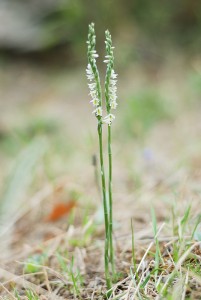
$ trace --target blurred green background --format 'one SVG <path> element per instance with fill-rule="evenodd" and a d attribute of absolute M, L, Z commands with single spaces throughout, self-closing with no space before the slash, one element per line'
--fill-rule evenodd
<path fill-rule="evenodd" d="M 161 50 L 167 50 L 167 47 L 175 47 L 182 51 L 191 51 L 199 53 L 201 39 L 200 35 L 201 25 L 201 3 L 195 0 L 161 1 L 135 0 L 136 1 L 101 0 L 103 1 L 59 0 L 55 1 L 49 0 L 40 1 L 36 0 L 13 0 L 7 1 L 1 0 L 0 5 L 1 17 L 0 48 L 14 52 L 41 52 L 49 53 L 53 48 L 56 52 L 62 49 L 64 51 L 58 53 L 67 53 L 70 60 L 75 59 L 75 61 L 84 61 L 85 42 L 86 38 L 88 24 L 92 21 L 96 23 L 97 34 L 99 35 L 98 44 L 101 48 L 100 40 L 104 37 L 104 29 L 109 28 L 112 33 L 114 39 L 122 40 L 125 48 L 121 47 L 130 54 L 131 58 L 138 54 L 148 56 L 152 54 L 151 50 L 155 51 L 160 56 Z"/>

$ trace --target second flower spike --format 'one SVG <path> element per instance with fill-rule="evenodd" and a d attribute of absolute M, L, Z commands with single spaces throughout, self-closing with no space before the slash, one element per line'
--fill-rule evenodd
<path fill-rule="evenodd" d="M 117 93 L 116 95 L 117 89 L 116 85 L 117 81 L 117 75 L 114 70 L 114 56 L 113 51 L 114 47 L 112 45 L 112 40 L 110 32 L 108 30 L 105 32 L 106 40 L 105 42 L 106 46 L 106 54 L 104 62 L 107 64 L 106 74 L 105 81 L 105 93 L 106 105 L 107 113 L 108 115 L 102 121 L 110 126 L 115 118 L 114 114 L 111 114 L 111 110 L 113 110 L 117 108 Z"/>

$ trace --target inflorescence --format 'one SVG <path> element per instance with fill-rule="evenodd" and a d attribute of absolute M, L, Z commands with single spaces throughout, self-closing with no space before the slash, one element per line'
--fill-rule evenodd
<path fill-rule="evenodd" d="M 106 43 L 106 54 L 104 62 L 107 64 L 105 83 L 105 95 L 107 115 L 103 118 L 103 111 L 101 95 L 101 90 L 99 74 L 96 63 L 96 60 L 99 56 L 95 50 L 96 40 L 95 32 L 93 23 L 89 25 L 89 31 L 87 43 L 88 45 L 88 65 L 86 71 L 87 79 L 91 82 L 88 84 L 90 92 L 89 95 L 92 97 L 91 102 L 94 107 L 93 112 L 98 119 L 100 121 L 110 126 L 115 118 L 115 115 L 111 113 L 111 110 L 115 110 L 117 107 L 117 94 L 116 96 L 117 89 L 116 85 L 117 81 L 117 75 L 114 70 L 114 59 L 112 41 L 111 36 L 108 30 L 105 32 L 106 38 L 105 45 Z"/>

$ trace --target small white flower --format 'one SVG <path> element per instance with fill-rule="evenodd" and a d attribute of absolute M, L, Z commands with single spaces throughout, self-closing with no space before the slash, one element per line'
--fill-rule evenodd
<path fill-rule="evenodd" d="M 89 64 L 88 63 L 86 71 L 88 75 L 89 73 L 90 75 L 93 74 L 91 65 Z"/>
<path fill-rule="evenodd" d="M 90 90 L 93 91 L 94 91 L 94 90 L 96 87 L 96 83 L 89 83 L 88 85 Z"/>
<path fill-rule="evenodd" d="M 95 90 L 91 90 L 93 91 L 90 91 L 89 95 L 93 98 L 91 99 L 97 98 L 97 91 Z"/>
<path fill-rule="evenodd" d="M 118 75 L 115 73 L 113 69 L 112 68 L 111 75 L 111 79 L 116 79 Z"/>
<path fill-rule="evenodd" d="M 94 76 L 91 65 L 89 63 L 86 70 L 86 72 L 88 80 L 92 81 L 93 79 L 94 81 Z"/>
<path fill-rule="evenodd" d="M 116 94 L 111 94 L 109 95 L 110 99 L 110 103 L 111 102 L 115 101 L 116 103 L 117 98 Z"/>
<path fill-rule="evenodd" d="M 107 116 L 103 118 L 103 123 L 108 124 L 110 126 L 115 118 L 116 117 L 112 114 L 108 114 Z"/>
<path fill-rule="evenodd" d="M 96 58 L 100 56 L 99 55 L 95 53 L 93 55 L 92 53 L 92 58 Z"/>
<path fill-rule="evenodd" d="M 110 85 L 110 88 L 109 88 L 112 93 L 116 92 L 117 88 L 116 86 L 112 85 Z"/>
<path fill-rule="evenodd" d="M 107 55 L 106 54 L 105 59 L 103 62 L 107 64 L 108 63 L 110 63 L 113 58 L 113 56 L 111 55 Z M 107 43 L 106 42 L 106 44 L 107 44 Z"/>
<path fill-rule="evenodd" d="M 116 109 L 118 104 L 117 103 L 116 101 L 111 101 L 110 104 L 111 109 Z"/>
<path fill-rule="evenodd" d="M 95 113 L 96 116 L 102 116 L 102 107 L 98 106 L 100 107 L 98 107 L 92 112 Z"/>
<path fill-rule="evenodd" d="M 96 52 L 96 50 L 91 50 L 90 52 L 91 58 L 95 61 L 97 60 L 95 59 L 99 57 L 99 56 Z"/>
<path fill-rule="evenodd" d="M 96 98 L 93 99 L 89 102 L 93 104 L 93 106 L 98 106 L 99 104 L 99 100 Z"/>
<path fill-rule="evenodd" d="M 110 84 L 114 86 L 116 85 L 117 81 L 117 80 L 110 79 Z"/>

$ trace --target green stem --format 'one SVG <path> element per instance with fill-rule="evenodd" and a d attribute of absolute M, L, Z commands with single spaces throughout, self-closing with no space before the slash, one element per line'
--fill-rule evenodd
<path fill-rule="evenodd" d="M 105 269 L 105 273 L 107 288 L 110 289 L 111 287 L 111 281 L 109 271 L 109 226 L 108 211 L 107 207 L 106 190 L 105 178 L 104 165 L 103 155 L 102 136 L 102 124 L 100 119 L 98 125 L 99 146 L 100 159 L 101 173 L 102 190 L 103 198 L 104 217 L 105 221 L 105 250 L 104 257 Z"/>
<path fill-rule="evenodd" d="M 108 184 L 109 204 L 109 247 L 110 261 L 112 272 L 113 278 L 115 274 L 114 254 L 113 241 L 113 208 L 112 189 L 112 158 L 111 139 L 111 126 L 108 125 L 108 165 L 109 163 L 108 170 Z M 109 96 L 109 83 L 111 75 L 111 68 L 109 68 L 106 76 L 105 85 L 105 92 L 106 106 L 107 114 L 110 114 L 111 108 L 110 109 Z"/>
<path fill-rule="evenodd" d="M 109 224 L 109 220 L 107 204 L 106 189 L 105 177 L 104 164 L 103 155 L 102 134 L 102 117 L 97 117 L 98 122 L 98 126 L 99 146 L 100 159 L 101 175 L 102 188 L 103 200 L 104 215 L 105 227 L 105 247 L 104 258 L 105 270 L 105 274 L 107 289 L 111 289 L 111 282 L 109 266 L 109 257 L 110 237 L 109 231 L 110 229 Z M 95 81 L 97 86 L 98 98 L 100 102 L 99 104 L 102 108 L 102 97 L 99 73 L 96 65 L 95 65 L 92 60 L 90 63 L 95 77 Z"/>
<path fill-rule="evenodd" d="M 109 200 L 109 245 L 110 257 L 110 261 L 112 269 L 112 273 L 114 277 L 115 271 L 114 262 L 114 258 L 113 239 L 113 208 L 112 189 L 112 158 L 111 139 L 111 126 L 108 126 L 108 159 L 109 167 L 108 182 Z"/>

